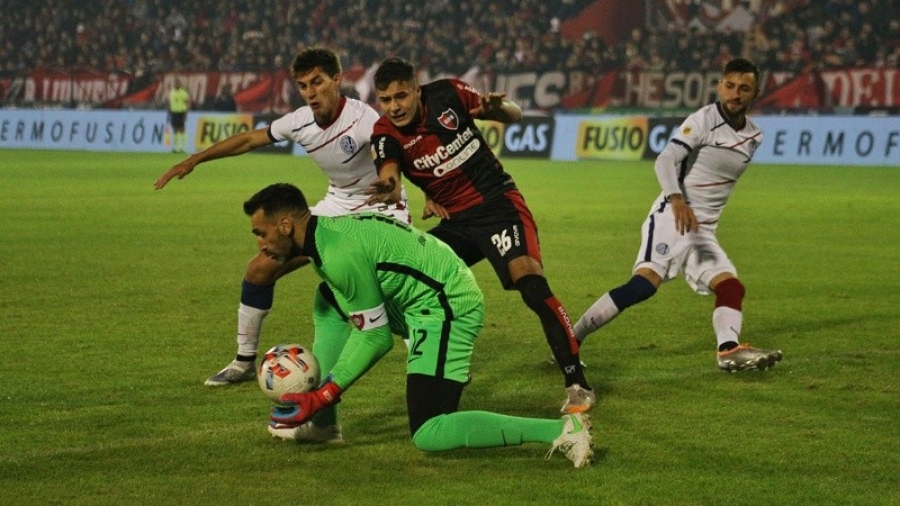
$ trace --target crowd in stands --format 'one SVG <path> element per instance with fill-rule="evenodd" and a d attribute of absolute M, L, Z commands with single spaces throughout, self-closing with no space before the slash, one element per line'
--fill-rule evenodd
<path fill-rule="evenodd" d="M 680 0 L 697 8 L 686 19 L 664 18 L 670 11 L 661 8 L 653 11 L 657 19 L 656 30 L 636 29 L 607 54 L 614 64 L 628 68 L 669 71 L 702 70 L 718 70 L 731 58 L 741 56 L 754 60 L 764 70 L 796 72 L 856 67 L 900 67 L 900 2 L 889 0 L 736 0 L 727 3 L 743 7 L 749 18 L 746 29 L 740 30 L 728 26 L 717 30 L 702 21 L 702 2 L 698 0 Z M 709 2 L 721 6 L 725 1 Z"/>
<path fill-rule="evenodd" d="M 462 74 L 475 65 L 487 71 L 572 70 L 598 74 L 612 68 L 675 70 L 717 69 L 732 56 L 751 56 L 766 70 L 785 70 L 900 65 L 900 2 L 893 0 L 732 0 L 728 3 L 745 4 L 753 19 L 747 30 L 710 30 L 701 23 L 673 17 L 667 22 L 637 27 L 621 41 L 608 42 L 592 31 L 571 40 L 561 35 L 560 25 L 592 2 L 585 0 L 494 0 L 488 3 L 471 0 L 432 0 L 418 4 L 401 0 L 276 0 L 258 1 L 88 0 L 59 2 L 47 0 L 6 0 L 0 23 L 0 72 L 10 75 L 38 69 L 120 71 L 138 75 L 164 71 L 194 70 L 249 71 L 284 69 L 299 48 L 316 43 L 340 50 L 346 65 L 369 66 L 392 54 L 407 57 L 432 74 Z M 679 0 L 654 0 L 656 16 L 666 16 L 665 6 Z M 702 0 L 680 0 L 702 10 Z M 724 0 L 706 2 L 721 6 Z"/>

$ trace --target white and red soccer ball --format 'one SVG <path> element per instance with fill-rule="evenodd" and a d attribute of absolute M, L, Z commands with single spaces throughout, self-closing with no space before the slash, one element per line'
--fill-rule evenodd
<path fill-rule="evenodd" d="M 272 401 L 278 403 L 281 396 L 288 393 L 303 393 L 313 390 L 318 386 L 320 379 L 320 369 L 315 357 L 310 349 L 302 345 L 292 343 L 290 344 L 280 344 L 273 347 L 266 352 L 257 369 L 257 376 L 259 385 L 264 394 Z"/>

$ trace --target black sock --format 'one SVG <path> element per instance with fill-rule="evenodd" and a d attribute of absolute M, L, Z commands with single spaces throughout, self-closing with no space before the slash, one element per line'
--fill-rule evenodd
<path fill-rule="evenodd" d="M 739 345 L 737 342 L 731 341 L 727 341 L 718 346 L 718 350 L 719 352 L 723 352 L 728 351 L 735 348 Z"/>
<path fill-rule="evenodd" d="M 587 389 L 590 388 L 585 379 L 578 354 L 578 344 L 575 338 L 571 323 L 565 309 L 552 293 L 545 277 L 531 274 L 522 277 L 515 283 L 515 287 L 519 292 L 527 306 L 539 317 L 549 346 L 565 377 L 565 383 L 567 387 L 576 383 Z"/>

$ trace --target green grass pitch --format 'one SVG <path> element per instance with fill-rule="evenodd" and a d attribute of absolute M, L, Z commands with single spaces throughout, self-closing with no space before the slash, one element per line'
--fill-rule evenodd
<path fill-rule="evenodd" d="M 753 165 L 740 182 L 719 226 L 719 235 L 747 288 L 743 341 L 784 350 L 785 360 L 771 371 L 727 375 L 715 369 L 711 298 L 694 295 L 680 279 L 663 286 L 657 297 L 631 309 L 587 341 L 582 354 L 601 402 L 594 412 L 597 462 L 591 469 L 577 470 L 560 454 L 545 462 L 545 444 L 423 455 L 409 441 L 404 399 L 404 360 L 402 343 L 344 396 L 342 419 L 347 444 L 341 447 L 307 447 L 272 440 L 265 430 L 268 403 L 254 384 L 224 389 L 205 388 L 202 381 L 232 358 L 240 279 L 256 244 L 240 204 L 254 192 L 273 181 L 294 181 L 315 201 L 327 184 L 310 160 L 253 154 L 204 164 L 186 178 L 154 192 L 152 181 L 180 158 L 173 155 L 0 150 L 0 338 L 0 504 L 210 504 L 449 504 L 871 505 L 900 504 L 900 376 L 900 284 L 898 272 L 900 169 Z M 574 319 L 600 295 L 628 278 L 639 240 L 639 227 L 657 190 L 651 163 L 506 161 L 538 221 L 547 276 Z M 544 362 L 550 354 L 537 322 L 515 293 L 503 291 L 487 264 L 474 268 L 487 300 L 486 326 L 473 358 L 474 381 L 463 396 L 462 407 L 526 416 L 555 417 L 563 399 L 561 374 Z M 306 268 L 280 281 L 261 347 L 291 340 L 311 344 L 310 314 L 315 274 Z M 420 217 L 422 196 L 410 187 L 414 217 Z"/>

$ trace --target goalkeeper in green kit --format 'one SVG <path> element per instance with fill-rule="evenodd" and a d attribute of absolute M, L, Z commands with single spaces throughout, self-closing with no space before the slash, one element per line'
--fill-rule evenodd
<path fill-rule="evenodd" d="M 366 213 L 337 217 L 312 216 L 302 192 L 291 184 L 281 183 L 266 187 L 243 204 L 263 253 L 280 262 L 299 256 L 308 257 L 318 275 L 333 289 L 340 306 L 349 318 L 353 329 L 338 359 L 317 390 L 301 394 L 287 394 L 280 399 L 286 405 L 273 407 L 268 431 L 281 439 L 294 439 L 298 427 L 312 419 L 317 412 L 338 402 L 342 394 L 393 347 L 393 334 L 408 336 L 407 381 L 407 406 L 412 439 L 417 448 L 430 452 L 464 448 L 498 447 L 533 442 L 552 444 L 548 457 L 558 448 L 578 467 L 590 466 L 593 455 L 590 421 L 587 414 L 568 414 L 557 420 L 517 417 L 482 411 L 457 411 L 468 374 L 474 342 L 483 325 L 484 299 L 470 270 L 447 245 L 423 232 L 383 215 Z"/>

